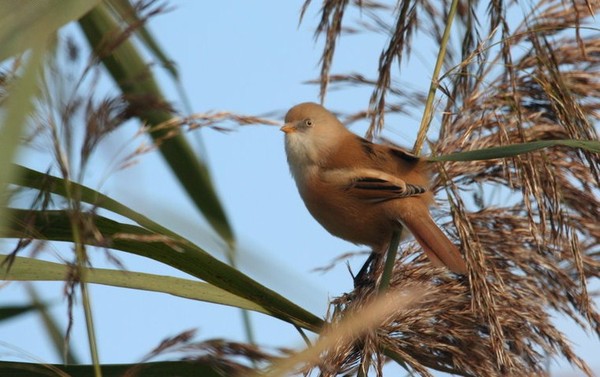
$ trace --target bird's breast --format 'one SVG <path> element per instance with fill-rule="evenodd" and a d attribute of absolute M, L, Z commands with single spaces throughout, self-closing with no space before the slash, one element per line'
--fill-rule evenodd
<path fill-rule="evenodd" d="M 387 242 L 394 228 L 388 217 L 382 215 L 381 207 L 377 204 L 363 202 L 348 194 L 344 187 L 338 186 L 321 179 L 315 170 L 314 174 L 305 175 L 299 180 L 297 179 L 298 188 L 307 208 L 311 214 L 327 231 L 336 236 L 356 244 L 368 245 L 374 248 L 379 248 Z"/>

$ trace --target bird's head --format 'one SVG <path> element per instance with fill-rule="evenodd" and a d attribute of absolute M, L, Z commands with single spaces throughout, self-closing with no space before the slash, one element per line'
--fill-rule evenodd
<path fill-rule="evenodd" d="M 307 102 L 295 106 L 290 109 L 285 116 L 285 124 L 281 129 L 286 135 L 286 150 L 290 164 L 297 163 L 316 163 L 325 158 L 334 151 L 343 137 L 349 132 L 339 120 L 330 112 L 319 104 Z"/>

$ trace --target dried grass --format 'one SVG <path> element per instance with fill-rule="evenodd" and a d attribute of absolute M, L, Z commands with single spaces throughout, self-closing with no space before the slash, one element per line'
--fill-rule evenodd
<path fill-rule="evenodd" d="M 403 361 L 409 369 L 422 376 L 430 376 L 429 368 L 465 376 L 548 375 L 545 362 L 550 358 L 563 357 L 589 377 L 593 373 L 573 351 L 566 335 L 557 330 L 550 313 L 558 313 L 571 318 L 586 331 L 600 336 L 600 316 L 586 287 L 590 280 L 600 278 L 600 155 L 567 148 L 553 148 L 509 159 L 441 163 L 433 189 L 447 197 L 449 204 L 437 211 L 449 219 L 444 227 L 459 238 L 470 272 L 465 279 L 431 267 L 423 257 L 408 258 L 419 250 L 409 243 L 396 263 L 390 289 L 402 291 L 420 284 L 426 288 L 420 302 L 364 335 L 325 354 L 318 364 L 308 365 L 326 376 L 356 372 L 370 364 L 377 375 L 382 375 L 380 364 L 388 357 Z M 430 144 L 435 155 L 538 140 L 567 139 L 599 140 L 595 127 L 600 119 L 600 43 L 597 35 L 582 26 L 588 17 L 600 9 L 600 3 L 541 1 L 523 23 L 512 32 L 506 17 L 509 4 L 497 0 L 488 7 L 487 33 L 477 17 L 476 3 L 460 3 L 458 16 L 465 29 L 459 54 L 452 50 L 448 61 L 460 56 L 462 60 L 441 81 L 445 104 L 439 141 Z M 428 1 L 403 1 L 395 9 L 396 25 L 381 23 L 366 30 L 388 30 L 391 37 L 380 58 L 378 79 L 368 79 L 364 74 L 334 74 L 320 78 L 321 94 L 330 82 L 362 84 L 373 88 L 369 110 L 354 114 L 347 119 L 371 118 L 371 132 L 376 132 L 391 109 L 385 99 L 387 95 L 402 96 L 402 89 L 392 85 L 391 64 L 404 58 L 412 35 L 433 20 L 432 36 L 438 40 L 443 20 Z M 334 324 L 378 293 L 375 287 L 362 285 L 331 303 L 335 309 L 328 319 Z M 324 49 L 322 72 L 329 72 L 333 52 Z M 343 10 L 327 14 L 328 19 L 336 16 L 335 25 L 342 25 Z M 337 39 L 340 34 L 325 33 L 326 42 Z M 326 0 L 322 9 L 333 6 L 341 3 Z M 322 22 L 317 32 L 332 30 Z M 370 272 L 377 281 L 380 268 Z M 383 7 L 368 12 L 390 11 Z"/>
<path fill-rule="evenodd" d="M 393 359 L 421 376 L 431 376 L 429 368 L 465 376 L 546 375 L 545 360 L 562 356 L 590 377 L 592 372 L 572 350 L 566 336 L 557 330 L 550 315 L 551 311 L 568 316 L 590 333 L 600 336 L 600 316 L 587 290 L 588 280 L 600 277 L 600 155 L 566 148 L 555 148 L 510 159 L 444 163 L 432 188 L 447 197 L 449 204 L 438 211 L 448 220 L 444 227 L 459 238 L 471 273 L 465 278 L 431 266 L 412 244 L 406 244 L 396 264 L 390 286 L 392 292 L 422 292 L 417 303 L 386 313 L 357 332 L 344 327 L 350 316 L 368 311 L 378 293 L 377 286 L 364 284 L 333 302 L 324 334 L 341 333 L 332 344 L 317 350 L 319 358 L 303 358 L 305 374 L 315 370 L 325 376 L 373 371 L 381 376 L 384 362 Z M 506 17 L 508 4 L 501 0 L 490 2 L 485 26 L 474 2 L 461 2 L 457 18 L 464 28 L 459 51 L 449 51 L 446 67 L 455 66 L 441 81 L 445 104 L 440 141 L 430 144 L 434 155 L 535 140 L 570 138 L 598 140 L 596 125 L 600 117 L 600 41 L 580 26 L 589 15 L 598 11 L 600 3 L 574 0 L 565 4 L 555 1 L 542 1 L 519 27 L 512 32 Z M 438 4 L 426 0 L 398 2 L 397 7 L 372 1 L 324 0 L 317 35 L 325 35 L 325 46 L 321 60 L 320 95 L 323 100 L 331 83 L 372 87 L 368 109 L 348 116 L 348 122 L 369 117 L 373 134 L 384 125 L 384 115 L 420 105 L 424 97 L 395 85 L 393 68 L 409 56 L 412 39 L 416 33 L 426 33 L 440 43 L 445 19 Z M 73 176 L 72 128 L 78 114 L 84 116 L 86 127 L 83 145 L 79 152 L 80 172 L 101 140 L 133 116 L 149 107 L 172 110 L 171 105 L 148 98 L 106 98 L 102 100 L 75 96 L 65 103 L 55 103 L 48 97 L 50 110 L 36 121 L 51 132 L 55 155 L 64 178 Z M 332 74 L 331 69 L 337 41 L 344 31 L 386 32 L 390 39 L 380 55 L 377 77 L 372 79 L 360 74 Z M 215 340 L 192 346 L 186 333 L 161 343 L 147 359 L 172 351 L 195 351 L 195 358 L 215 361 L 232 374 L 250 371 L 238 358 L 261 362 L 272 362 L 270 356 L 251 346 Z M 227 120 L 240 124 L 275 124 L 268 119 L 218 112 L 175 118 L 156 127 L 163 135 L 156 145 L 184 131 L 206 126 L 224 130 L 219 124 Z M 150 16 L 165 9 L 154 7 L 134 25 L 95 53 L 101 57 L 111 52 Z M 97 237 L 93 224 L 84 222 L 84 209 L 75 207 L 73 221 L 84 237 Z M 367 17 L 356 27 L 345 26 L 343 20 L 348 6 L 359 6 Z M 64 293 L 71 301 L 79 279 L 75 266 Z M 51 207 L 50 197 L 38 197 L 32 206 Z M 68 44 L 68 57 L 77 60 L 77 49 Z M 380 278 L 380 265 L 371 270 L 373 282 Z M 155 147 L 137 149 L 130 159 Z M 2 86 L 11 79 L 9 74 L 1 76 Z M 146 242 L 165 242 L 159 236 Z M 403 102 L 389 102 L 391 94 Z M 392 13 L 395 23 L 382 15 Z M 497 195 L 482 196 L 495 190 Z"/>
<path fill-rule="evenodd" d="M 275 359 L 274 354 L 265 352 L 252 345 L 227 341 L 220 339 L 213 339 L 200 342 L 192 341 L 196 330 L 189 330 L 165 339 L 145 356 L 140 360 L 139 364 L 131 368 L 125 373 L 123 377 L 133 377 L 143 375 L 145 363 L 171 355 L 178 355 L 179 359 L 208 367 L 224 376 L 246 376 L 252 371 L 252 367 L 247 363 L 262 363 Z M 278 350 L 277 353 L 284 353 L 286 350 Z"/>

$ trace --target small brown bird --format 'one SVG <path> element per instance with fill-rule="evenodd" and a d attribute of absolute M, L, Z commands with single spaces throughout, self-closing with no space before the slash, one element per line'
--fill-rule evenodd
<path fill-rule="evenodd" d="M 306 207 L 316 220 L 331 234 L 351 242 L 372 247 L 375 253 L 384 253 L 393 233 L 401 224 L 411 232 L 435 266 L 445 266 L 455 273 L 466 274 L 466 266 L 457 247 L 452 243 L 431 218 L 428 208 L 433 202 L 433 196 L 429 189 L 429 173 L 427 162 L 403 150 L 370 142 L 350 132 L 332 113 L 316 103 L 302 103 L 290 109 L 285 118 L 285 124 L 281 129 L 285 134 L 285 148 L 290 169 Z"/>

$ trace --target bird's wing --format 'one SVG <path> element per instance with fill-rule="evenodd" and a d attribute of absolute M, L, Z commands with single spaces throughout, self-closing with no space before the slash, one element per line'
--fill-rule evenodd
<path fill-rule="evenodd" d="M 372 169 L 334 169 L 323 174 L 323 178 L 326 182 L 337 185 L 349 194 L 367 202 L 376 203 L 391 200 L 421 195 L 426 192 L 426 188 L 418 185 L 408 183 L 394 176 L 378 170 Z"/>

